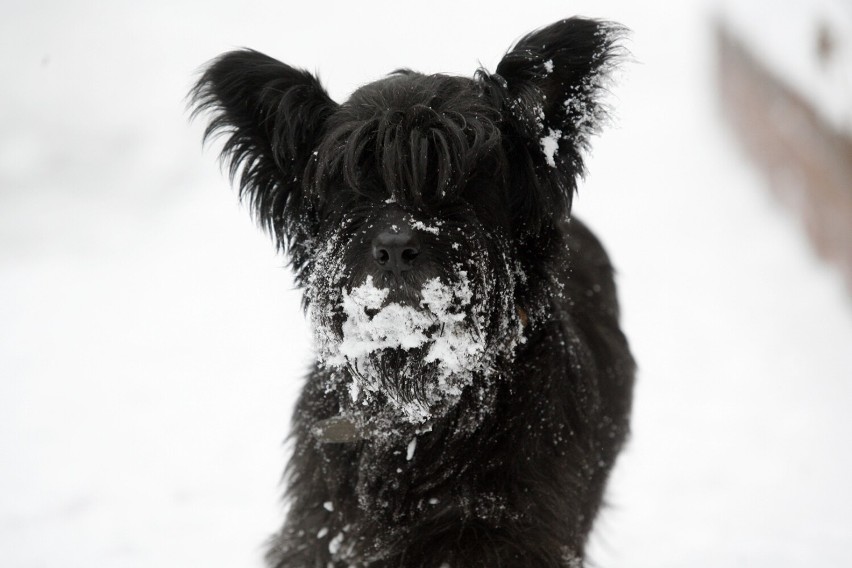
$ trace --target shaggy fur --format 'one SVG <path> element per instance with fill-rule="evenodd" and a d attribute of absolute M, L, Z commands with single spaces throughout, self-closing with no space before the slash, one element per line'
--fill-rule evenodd
<path fill-rule="evenodd" d="M 253 213 L 289 257 L 316 334 L 317 363 L 309 375 L 292 422 L 294 453 L 287 470 L 288 519 L 268 545 L 268 566 L 278 568 L 577 567 L 583 565 L 585 543 L 602 500 L 606 479 L 627 436 L 634 364 L 621 331 L 611 265 L 599 242 L 583 224 L 569 216 L 578 178 L 584 174 L 583 154 L 606 114 L 599 101 L 606 76 L 617 59 L 622 27 L 606 22 L 571 17 L 525 36 L 506 54 L 493 74 L 481 69 L 471 78 L 421 74 L 404 69 L 359 89 L 343 104 L 334 103 L 314 76 L 249 49 L 227 53 L 210 63 L 191 95 L 196 111 L 210 113 L 206 137 L 224 137 L 223 157 Z"/>

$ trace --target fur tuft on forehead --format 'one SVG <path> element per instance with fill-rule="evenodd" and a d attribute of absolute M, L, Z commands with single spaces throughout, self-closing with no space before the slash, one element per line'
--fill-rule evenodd
<path fill-rule="evenodd" d="M 409 71 L 397 71 L 386 79 L 366 86 L 355 92 L 329 121 L 327 132 L 309 167 L 314 189 L 322 195 L 328 183 L 342 179 L 347 185 L 362 194 L 380 194 L 398 201 L 417 204 L 454 195 L 468 183 L 475 170 L 481 170 L 485 160 L 491 172 L 498 172 L 501 159 L 501 135 L 498 112 L 483 98 L 481 84 L 469 79 L 436 75 L 423 75 Z"/>

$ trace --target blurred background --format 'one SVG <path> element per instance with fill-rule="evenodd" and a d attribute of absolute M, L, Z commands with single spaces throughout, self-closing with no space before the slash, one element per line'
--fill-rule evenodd
<path fill-rule="evenodd" d="M 287 456 L 283 442 L 292 405 L 311 356 L 310 340 L 285 261 L 253 224 L 216 165 L 216 145 L 201 151 L 202 120 L 189 125 L 184 98 L 201 64 L 228 49 L 247 46 L 320 74 L 335 100 L 397 67 L 469 75 L 480 65 L 492 70 L 513 41 L 533 29 L 574 14 L 613 19 L 631 28 L 632 61 L 624 66 L 612 91 L 615 122 L 597 141 L 574 211 L 599 233 L 617 266 L 624 323 L 640 366 L 632 440 L 617 467 L 590 549 L 596 565 L 606 568 L 852 566 L 852 301 L 852 173 L 852 1 L 840 0 L 486 2 L 311 2 L 124 2 L 4 0 L 0 34 L 0 556 L 4 567 L 261 566 L 262 543 L 283 518 L 278 483 Z"/>

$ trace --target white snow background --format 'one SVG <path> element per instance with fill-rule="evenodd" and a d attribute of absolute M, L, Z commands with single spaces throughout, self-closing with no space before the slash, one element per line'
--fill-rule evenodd
<path fill-rule="evenodd" d="M 599 138 L 574 210 L 600 234 L 618 267 L 625 325 L 640 365 L 632 442 L 620 461 L 609 490 L 610 508 L 599 518 L 591 555 L 604 568 L 852 566 L 852 308 L 837 274 L 814 258 L 794 217 L 776 203 L 725 128 L 714 96 L 710 6 L 700 0 L 676 2 L 354 2 L 78 2 L 6 0 L 0 26 L 0 566 L 14 568 L 261 566 L 261 543 L 282 519 L 278 485 L 290 410 L 311 356 L 309 334 L 287 271 L 266 237 L 256 230 L 215 164 L 216 147 L 200 150 L 201 122 L 188 126 L 183 98 L 201 64 L 224 51 L 246 45 L 319 73 L 336 99 L 398 67 L 471 75 L 479 62 L 493 70 L 513 39 L 572 13 L 612 18 L 634 29 L 630 46 L 637 63 L 626 66 L 613 98 L 619 121 Z"/>

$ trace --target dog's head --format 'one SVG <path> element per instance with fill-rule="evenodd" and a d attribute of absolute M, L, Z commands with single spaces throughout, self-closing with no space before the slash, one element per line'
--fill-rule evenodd
<path fill-rule="evenodd" d="M 583 174 L 582 154 L 605 113 L 598 100 L 606 73 L 611 68 L 622 28 L 609 23 L 572 17 L 528 35 L 506 54 L 493 74 L 480 70 L 471 78 L 400 71 L 359 89 L 342 105 L 331 100 L 315 76 L 248 49 L 224 54 L 208 67 L 192 93 L 196 111 L 213 112 L 206 136 L 225 135 L 223 157 L 257 218 L 288 253 L 313 321 L 321 363 L 348 384 L 352 403 L 384 409 L 409 422 L 419 423 L 451 406 L 471 385 L 485 386 L 523 340 L 533 281 L 547 259 L 557 224 L 567 219 L 578 176 Z"/>

